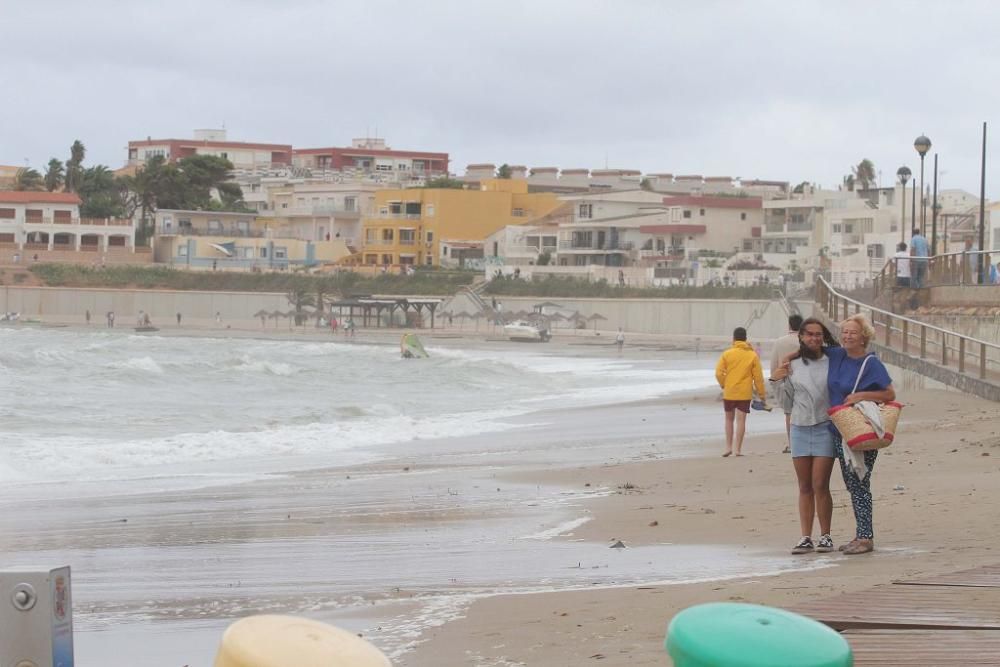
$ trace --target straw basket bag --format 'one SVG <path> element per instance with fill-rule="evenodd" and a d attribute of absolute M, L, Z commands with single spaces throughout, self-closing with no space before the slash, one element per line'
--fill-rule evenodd
<path fill-rule="evenodd" d="M 853 451 L 866 451 L 884 448 L 892 443 L 903 405 L 896 402 L 888 402 L 879 405 L 883 430 L 882 438 L 878 435 L 861 410 L 853 406 L 842 405 L 833 407 L 827 411 L 834 425 L 840 433 L 845 444 Z M 868 361 L 872 357 L 868 356 L 863 362 L 853 389 L 851 393 L 855 393 Z"/>

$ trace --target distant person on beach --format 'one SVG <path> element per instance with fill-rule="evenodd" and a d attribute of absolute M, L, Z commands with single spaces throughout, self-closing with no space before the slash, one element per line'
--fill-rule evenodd
<path fill-rule="evenodd" d="M 745 432 L 746 418 L 750 411 L 750 405 L 755 390 L 762 401 L 766 401 L 766 390 L 764 384 L 760 358 L 747 341 L 746 328 L 738 327 L 733 332 L 733 345 L 721 355 L 716 367 L 715 376 L 723 392 L 725 423 L 726 449 L 722 457 L 727 457 L 731 455 L 742 456 L 741 450 Z"/>
<path fill-rule="evenodd" d="M 784 358 L 800 350 L 800 331 L 803 321 L 802 315 L 793 314 L 788 317 L 788 333 L 776 339 L 773 347 L 770 366 L 770 377 L 774 380 L 776 370 L 781 366 Z M 786 435 L 786 445 L 782 453 L 789 453 L 791 441 L 791 409 L 785 409 Z"/>
<path fill-rule="evenodd" d="M 896 264 L 896 286 L 906 288 L 910 287 L 911 275 L 911 271 L 909 255 L 906 242 L 901 242 L 897 244 L 897 251 L 894 256 Z"/>
<path fill-rule="evenodd" d="M 221 317 L 221 313 L 222 312 L 218 311 L 215 315 L 215 320 L 217 325 L 221 325 L 222 322 Z"/>
<path fill-rule="evenodd" d="M 108 328 L 114 328 L 115 320 L 115 315 L 114 311 L 109 311 L 107 315 Z"/>
<path fill-rule="evenodd" d="M 176 318 L 177 326 L 180 326 L 182 321 L 182 316 L 181 312 L 177 312 L 176 314 Z"/>
<path fill-rule="evenodd" d="M 821 320 L 812 317 L 803 321 L 799 318 L 800 324 L 799 337 L 800 343 L 796 358 L 789 363 L 779 363 L 777 368 L 772 369 L 772 380 L 781 382 L 780 394 L 784 410 L 791 423 L 790 439 L 793 464 L 799 487 L 798 505 L 801 533 L 801 538 L 792 549 L 793 554 L 816 552 L 824 553 L 833 551 L 831 528 L 833 507 L 829 484 L 834 462 L 837 456 L 833 435 L 829 428 L 830 395 L 827 384 L 829 361 L 826 351 L 839 345 Z M 818 519 L 821 535 L 814 545 L 812 538 L 814 517 Z"/>
<path fill-rule="evenodd" d="M 618 332 L 616 336 L 615 343 L 619 351 L 622 351 L 625 341 L 625 336 L 622 327 L 618 327 Z"/>
<path fill-rule="evenodd" d="M 85 320 L 87 325 L 89 326 L 91 322 L 91 314 L 88 308 L 85 313 Z"/>

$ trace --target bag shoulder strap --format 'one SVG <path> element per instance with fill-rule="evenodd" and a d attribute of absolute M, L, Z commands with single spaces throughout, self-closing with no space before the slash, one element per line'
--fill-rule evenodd
<path fill-rule="evenodd" d="M 868 362 L 873 355 L 870 354 L 865 357 L 860 369 L 853 388 L 852 393 L 856 393 L 859 384 L 864 372 L 866 366 Z"/>

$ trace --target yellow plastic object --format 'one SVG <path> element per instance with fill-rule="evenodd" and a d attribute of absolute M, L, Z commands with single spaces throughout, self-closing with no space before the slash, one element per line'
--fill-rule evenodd
<path fill-rule="evenodd" d="M 224 633 L 214 667 L 340 667 L 390 667 L 391 663 L 379 650 L 353 633 L 313 620 L 289 616 L 261 615 L 244 618 L 232 624 Z"/>

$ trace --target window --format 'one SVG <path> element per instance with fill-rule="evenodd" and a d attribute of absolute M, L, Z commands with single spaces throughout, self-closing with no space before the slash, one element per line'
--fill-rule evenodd
<path fill-rule="evenodd" d="M 349 196 L 344 198 L 344 211 L 354 212 L 357 208 L 357 201 L 356 197 Z"/>
<path fill-rule="evenodd" d="M 409 229 L 399 229 L 399 243 L 405 245 L 414 245 L 416 238 L 416 234 L 415 230 Z"/>
<path fill-rule="evenodd" d="M 186 243 L 178 246 L 177 251 L 178 257 L 188 257 L 188 247 Z"/>
<path fill-rule="evenodd" d="M 228 153 L 226 152 L 221 152 L 220 155 L 223 159 L 228 159 Z"/>
<path fill-rule="evenodd" d="M 683 213 L 683 218 L 688 219 L 692 218 L 692 212 L 689 210 L 684 210 Z"/>
<path fill-rule="evenodd" d="M 401 202 L 389 202 L 389 213 L 392 215 L 397 215 L 401 214 L 403 210 Z"/>
<path fill-rule="evenodd" d="M 389 242 L 393 241 L 394 235 L 394 230 L 391 228 L 386 228 L 382 230 L 382 240 L 385 241 L 389 241 Z"/>
<path fill-rule="evenodd" d="M 378 258 L 377 254 L 366 254 L 364 263 L 368 265 L 376 265 Z"/>
<path fill-rule="evenodd" d="M 426 216 L 429 217 L 434 217 L 435 213 L 435 208 L 434 204 L 428 204 L 426 208 Z"/>
<path fill-rule="evenodd" d="M 259 256 L 262 258 L 267 258 L 268 254 L 267 248 L 262 246 L 259 250 Z"/>
<path fill-rule="evenodd" d="M 843 226 L 838 223 L 836 223 L 832 225 L 832 231 L 834 234 L 838 234 L 842 233 Z"/>
<path fill-rule="evenodd" d="M 433 232 L 431 231 L 427 231 L 426 234 L 426 239 L 427 243 L 429 243 L 433 242 Z"/>
<path fill-rule="evenodd" d="M 441 253 L 443 257 L 448 257 L 449 253 L 449 247 L 447 246 L 443 246 L 442 249 Z"/>
<path fill-rule="evenodd" d="M 542 241 L 543 247 L 552 248 L 556 247 L 557 243 L 557 238 L 554 236 L 543 236 Z"/>
<path fill-rule="evenodd" d="M 208 230 L 211 232 L 221 232 L 222 228 L 222 223 L 218 220 L 208 220 Z"/>
<path fill-rule="evenodd" d="M 246 259 L 254 259 L 254 248 L 252 247 L 241 248 L 242 252 L 242 257 Z"/>
<path fill-rule="evenodd" d="M 539 236 L 526 236 L 526 246 L 537 249 L 539 248 L 539 244 L 540 238 Z"/>
<path fill-rule="evenodd" d="M 274 247 L 274 259 L 287 259 L 287 247 L 279 246 Z"/>
<path fill-rule="evenodd" d="M 373 229 L 365 229 L 365 239 L 366 243 L 370 244 L 375 242 L 377 238 L 376 234 L 377 230 Z"/>
<path fill-rule="evenodd" d="M 405 214 L 408 216 L 420 216 L 422 207 L 420 202 L 407 202 L 405 205 Z"/>
<path fill-rule="evenodd" d="M 393 263 L 393 255 L 391 254 L 383 254 L 382 257 L 382 264 L 388 265 Z"/>
<path fill-rule="evenodd" d="M 375 171 L 392 172 L 392 164 L 379 164 L 375 166 Z"/>
<path fill-rule="evenodd" d="M 379 213 L 380 217 L 388 217 L 389 211 L 388 207 L 382 207 L 379 209 Z"/>
<path fill-rule="evenodd" d="M 745 212 L 741 212 L 740 217 L 741 220 L 744 221 L 747 219 L 747 215 Z"/>
<path fill-rule="evenodd" d="M 586 203 L 588 204 L 580 204 L 578 208 L 578 217 L 581 219 L 592 219 L 592 204 Z"/>
<path fill-rule="evenodd" d="M 705 210 L 706 209 L 702 208 L 699 213 L 700 216 L 705 216 Z"/>
<path fill-rule="evenodd" d="M 237 222 L 237 228 L 239 233 L 243 235 L 249 235 L 249 221 L 241 220 Z"/>
<path fill-rule="evenodd" d="M 433 260 L 432 256 L 428 255 L 426 258 L 425 263 L 428 267 L 433 265 Z"/>
<path fill-rule="evenodd" d="M 523 208 L 513 208 L 512 211 L 512 216 L 515 217 L 523 217 L 525 216 L 525 212 Z"/>

